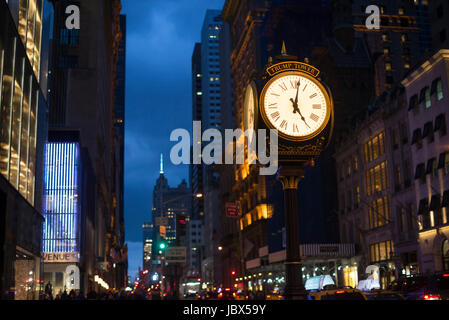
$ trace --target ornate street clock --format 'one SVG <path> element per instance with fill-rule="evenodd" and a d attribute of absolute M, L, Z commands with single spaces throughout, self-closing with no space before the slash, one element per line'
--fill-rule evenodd
<path fill-rule="evenodd" d="M 307 162 L 317 157 L 327 145 L 331 136 L 333 127 L 333 104 L 330 90 L 321 81 L 319 77 L 320 71 L 307 63 L 287 60 L 268 65 L 266 69 L 265 84 L 261 92 L 259 103 L 259 113 L 263 123 L 261 127 L 278 130 L 279 142 L 279 161 Z"/>

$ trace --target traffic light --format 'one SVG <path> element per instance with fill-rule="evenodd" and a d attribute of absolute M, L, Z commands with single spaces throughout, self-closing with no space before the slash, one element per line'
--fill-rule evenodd
<path fill-rule="evenodd" d="M 236 271 L 234 270 L 232 270 L 231 273 L 232 276 L 235 276 L 236 275 Z"/>
<path fill-rule="evenodd" d="M 165 242 L 160 242 L 159 245 L 159 249 L 161 250 L 165 250 L 166 249 L 166 245 Z"/>

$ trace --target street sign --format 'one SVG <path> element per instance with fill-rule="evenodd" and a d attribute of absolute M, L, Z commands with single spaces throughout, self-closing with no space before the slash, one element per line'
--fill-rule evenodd
<path fill-rule="evenodd" d="M 182 247 L 169 247 L 166 249 L 165 256 L 165 261 L 168 263 L 186 263 L 186 252 L 187 250 L 185 246 L 180 246 Z"/>
<path fill-rule="evenodd" d="M 240 213 L 239 212 L 239 205 L 234 203 L 226 203 L 226 216 L 232 218 L 234 218 L 239 217 Z"/>
<path fill-rule="evenodd" d="M 168 217 L 157 217 L 156 216 L 155 221 L 156 226 L 168 226 L 169 222 L 168 224 Z"/>

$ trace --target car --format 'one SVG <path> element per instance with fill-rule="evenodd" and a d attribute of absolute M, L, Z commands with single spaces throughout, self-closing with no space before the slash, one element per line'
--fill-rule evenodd
<path fill-rule="evenodd" d="M 218 294 L 218 298 L 221 300 L 235 300 L 236 296 L 236 292 L 235 291 L 228 288 L 227 288 L 223 290 Z"/>
<path fill-rule="evenodd" d="M 373 291 L 364 292 L 364 294 L 367 298 L 369 300 L 381 300 L 385 301 L 394 300 L 405 300 L 404 296 L 397 292 L 386 290 L 371 290 Z"/>
<path fill-rule="evenodd" d="M 273 291 L 266 294 L 266 300 L 283 300 L 283 296 L 281 292 L 277 291 Z"/>
<path fill-rule="evenodd" d="M 367 300 L 367 298 L 363 292 L 357 289 L 347 288 L 338 288 L 336 289 L 332 289 L 313 292 L 309 292 L 308 297 L 309 300 Z"/>
<path fill-rule="evenodd" d="M 237 294 L 236 292 L 235 300 L 248 300 L 248 296 L 244 293 L 242 292 L 238 292 Z"/>
<path fill-rule="evenodd" d="M 442 273 L 444 274 L 424 275 L 426 276 L 421 275 L 401 278 L 393 282 L 390 286 L 390 290 L 401 293 L 405 298 L 407 300 L 449 300 L 449 273 Z"/>

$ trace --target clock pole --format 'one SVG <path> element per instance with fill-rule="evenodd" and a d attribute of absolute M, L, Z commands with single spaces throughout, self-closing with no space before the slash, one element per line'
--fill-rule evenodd
<path fill-rule="evenodd" d="M 282 165 L 279 169 L 277 178 L 282 183 L 284 192 L 285 212 L 286 244 L 285 278 L 285 284 L 284 295 L 286 300 L 302 300 L 307 299 L 307 295 L 305 291 L 302 279 L 302 264 L 299 247 L 299 235 L 298 212 L 297 190 L 299 182 L 304 176 L 304 169 L 303 165 Z"/>

